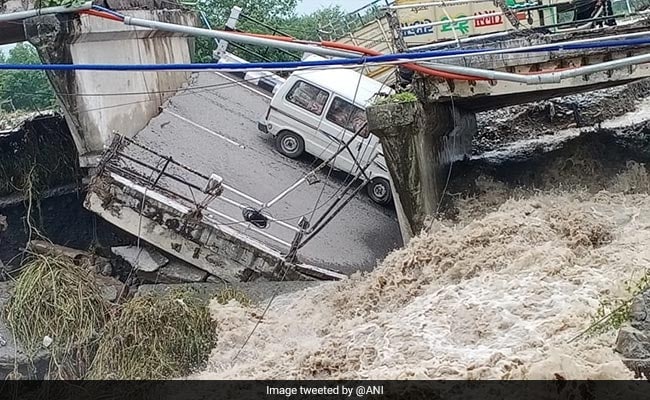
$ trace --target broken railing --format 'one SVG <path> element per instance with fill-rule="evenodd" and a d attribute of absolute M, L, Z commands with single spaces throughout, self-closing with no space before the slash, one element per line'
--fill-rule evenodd
<path fill-rule="evenodd" d="M 132 139 L 122 136 L 116 136 L 100 167 L 100 175 L 104 171 L 112 172 L 144 187 L 148 190 L 157 192 L 182 204 L 196 214 L 208 219 L 214 225 L 235 228 L 246 234 L 253 233 L 265 238 L 267 243 L 274 243 L 270 246 L 293 258 L 299 243 L 305 232 L 305 221 L 300 221 L 296 227 L 284 221 L 275 219 L 258 211 L 265 206 L 263 202 L 223 182 L 223 178 L 216 174 L 209 176 L 156 151 L 147 146 Z M 265 230 L 272 224 L 286 238 L 294 237 L 291 242 Z M 236 209 L 239 219 L 233 215 Z M 230 209 L 230 214 L 223 209 Z"/>

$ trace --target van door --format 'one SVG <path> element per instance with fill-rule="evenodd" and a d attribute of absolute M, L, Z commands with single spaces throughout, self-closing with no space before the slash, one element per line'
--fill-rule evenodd
<path fill-rule="evenodd" d="M 340 97 L 334 96 L 330 104 L 326 117 L 327 123 L 323 124 L 323 134 L 334 136 L 333 139 L 338 141 L 340 145 L 344 145 L 350 141 L 357 131 L 361 131 L 349 146 L 349 151 L 345 150 L 338 156 L 334 162 L 334 167 L 343 171 L 354 174 L 358 171 L 359 165 L 364 166 L 364 161 L 371 157 L 372 149 L 372 145 L 367 128 L 365 110 Z"/>
<path fill-rule="evenodd" d="M 330 100 L 330 93 L 318 87 L 303 80 L 298 79 L 288 91 L 286 95 L 273 102 L 275 114 L 278 121 L 276 123 L 276 129 L 284 129 L 295 132 L 301 136 L 304 141 L 306 152 L 317 156 L 323 152 L 324 145 L 328 142 L 319 133 L 320 126 L 323 119 L 323 115 Z"/>

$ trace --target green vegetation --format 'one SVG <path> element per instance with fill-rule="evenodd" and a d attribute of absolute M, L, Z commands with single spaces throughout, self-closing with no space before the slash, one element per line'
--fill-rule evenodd
<path fill-rule="evenodd" d="M 77 7 L 82 5 L 87 1 L 85 0 L 40 0 L 40 2 L 39 6 L 42 7 L 54 7 L 58 6 L 71 7 Z"/>
<path fill-rule="evenodd" d="M 648 271 L 638 280 L 632 279 L 625 282 L 625 288 L 628 295 L 626 298 L 612 299 L 606 299 L 602 300 L 596 313 L 593 317 L 593 322 L 588 331 L 591 334 L 598 334 L 613 330 L 618 329 L 624 324 L 630 321 L 631 317 L 631 305 L 635 297 L 650 289 L 650 271 Z"/>
<path fill-rule="evenodd" d="M 25 268 L 18 280 L 12 297 L 6 309 L 6 319 L 17 338 L 24 345 L 29 357 L 33 358 L 38 352 L 47 350 L 51 355 L 50 373 L 53 379 L 75 379 L 84 377 L 83 365 L 88 365 L 92 359 L 93 349 L 107 318 L 108 305 L 102 297 L 100 290 L 89 271 L 75 265 L 69 259 L 35 256 L 25 264 Z"/>
<path fill-rule="evenodd" d="M 411 92 L 400 92 L 402 93 L 397 93 L 389 96 L 377 98 L 374 104 L 379 105 L 401 103 L 407 103 L 414 102 L 418 100 L 417 96 Z"/>
<path fill-rule="evenodd" d="M 216 327 L 205 304 L 196 297 L 181 291 L 174 291 L 159 295 L 148 295 L 135 298 L 124 305 L 118 316 L 109 322 L 101 339 L 97 353 L 91 368 L 90 379 L 170 379 L 187 375 L 207 361 L 209 355 L 216 342 Z"/>
<path fill-rule="evenodd" d="M 229 288 L 224 289 L 218 293 L 215 299 L 219 304 L 226 304 L 233 300 L 237 301 L 239 303 L 244 306 L 250 306 L 251 302 L 250 298 L 243 292 L 239 290 L 235 289 L 231 287 L 227 287 Z"/>
<path fill-rule="evenodd" d="M 45 73 L 41 71 L 0 71 L 0 111 L 12 111 L 23 110 L 30 111 L 45 110 L 53 108 L 56 105 L 54 93 Z M 22 43 L 18 45 L 10 50 L 8 55 L 0 51 L 0 63 L 13 64 L 40 64 L 41 62 L 36 50 L 32 45 Z"/>
<path fill-rule="evenodd" d="M 5 316 L 18 341 L 24 346 L 30 359 L 44 353 L 50 355 L 49 379 L 170 379 L 187 375 L 204 364 L 216 343 L 216 324 L 211 318 L 205 301 L 187 291 L 178 290 L 136 297 L 123 304 L 111 304 L 102 297 L 102 292 L 90 270 L 76 265 L 68 258 L 54 258 L 36 254 L 25 263 L 5 312 Z M 241 301 L 248 301 L 241 293 L 230 291 L 221 294 L 222 299 L 235 298 Z"/>
<path fill-rule="evenodd" d="M 205 13 L 213 29 L 223 29 L 233 6 L 238 6 L 242 8 L 242 13 L 255 20 L 280 30 L 280 33 L 249 20 L 245 17 L 240 17 L 236 28 L 242 31 L 266 34 L 286 35 L 305 40 L 312 40 L 317 41 L 330 39 L 332 24 L 339 24 L 345 20 L 346 12 L 339 6 L 328 6 L 307 15 L 298 15 L 296 10 L 299 0 L 205 0 L 198 3 L 197 8 Z M 253 46 L 242 46 L 246 51 L 231 44 L 229 51 L 249 61 L 293 61 L 299 59 L 302 54 L 282 51 L 277 49 Z M 197 39 L 195 62 L 209 62 L 212 58 L 212 52 L 216 47 L 213 39 Z M 376 9 L 369 9 L 365 14 L 366 19 L 375 13 Z M 349 19 L 351 24 L 363 20 L 364 16 Z M 325 27 L 321 32 L 321 27 Z"/>
<path fill-rule="evenodd" d="M 23 133 L 12 135 L 0 141 L 0 197 L 18 192 L 37 202 L 42 192 L 48 188 L 77 182 L 81 174 L 78 163 L 76 148 L 63 117 L 52 120 L 36 120 L 23 124 Z"/>

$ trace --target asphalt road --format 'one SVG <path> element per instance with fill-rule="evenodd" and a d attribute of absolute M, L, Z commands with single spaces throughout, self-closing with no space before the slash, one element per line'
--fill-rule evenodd
<path fill-rule="evenodd" d="M 266 94 L 253 87 L 236 83 L 232 77 L 210 72 L 198 73 L 189 89 L 174 96 L 160 115 L 152 120 L 148 126 L 135 137 L 137 141 L 206 175 L 217 174 L 224 178 L 224 183 L 239 192 L 227 190 L 221 195 L 231 203 L 219 198 L 211 203 L 209 213 L 222 223 L 285 253 L 296 233 L 282 224 L 297 226 L 298 218 L 303 215 L 315 221 L 330 203 L 340 187 L 349 179 L 348 175 L 332 172 L 327 167 L 319 174 L 320 182 L 312 184 L 305 183 L 264 212 L 280 222 L 272 222 L 265 230 L 257 230 L 248 223 L 243 223 L 242 210 L 231 202 L 258 207 L 254 200 L 266 203 L 284 191 L 310 171 L 319 162 L 308 156 L 295 160 L 284 157 L 275 150 L 273 138 L 258 131 L 257 120 L 266 113 L 270 99 Z M 349 274 L 359 270 L 370 270 L 391 251 L 402 244 L 395 210 L 374 204 L 363 191 L 352 200 L 323 231 L 297 254 L 302 262 Z M 200 196 L 179 183 L 167 182 L 168 188 L 192 196 Z M 194 180 L 178 167 L 170 167 L 169 171 L 190 180 Z M 146 154 L 130 146 L 128 151 L 139 158 L 148 158 Z"/>

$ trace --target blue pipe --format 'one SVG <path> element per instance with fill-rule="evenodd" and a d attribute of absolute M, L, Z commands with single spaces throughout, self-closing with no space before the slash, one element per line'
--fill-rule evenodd
<path fill-rule="evenodd" d="M 478 49 L 471 50 L 440 50 L 416 53 L 403 53 L 345 59 L 335 59 L 312 61 L 240 63 L 216 64 L 212 63 L 168 64 L 76 64 L 0 64 L 0 70 L 25 70 L 66 71 L 83 70 L 94 71 L 148 71 L 171 70 L 220 70 L 279 69 L 293 70 L 301 68 L 363 65 L 367 63 L 382 63 L 403 60 L 415 61 L 453 55 L 478 55 L 494 50 Z M 523 49 L 506 53 L 521 53 L 602 48 L 645 45 L 650 44 L 650 37 L 644 38 L 573 44 L 568 45 L 556 44 L 530 50 Z"/>

